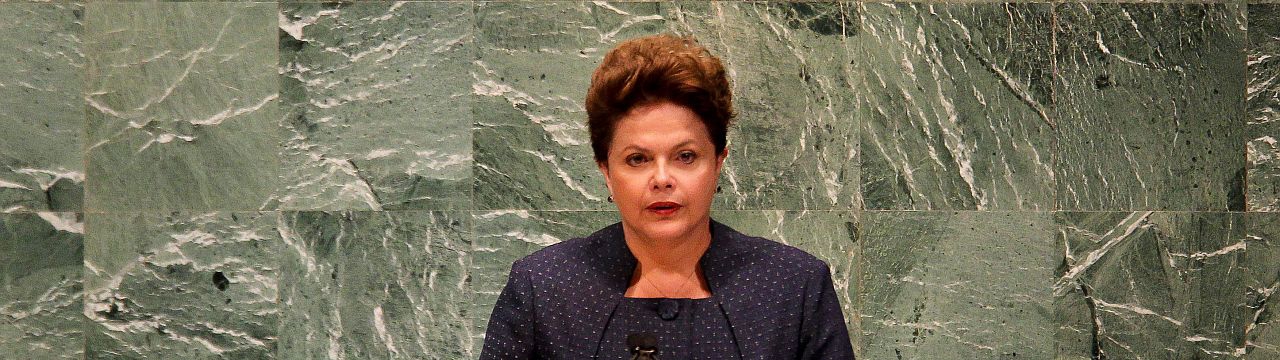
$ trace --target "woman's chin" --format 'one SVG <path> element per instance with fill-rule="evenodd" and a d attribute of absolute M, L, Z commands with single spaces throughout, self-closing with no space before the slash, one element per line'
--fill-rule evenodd
<path fill-rule="evenodd" d="M 687 237 L 690 233 L 697 225 L 695 220 L 685 216 L 663 217 L 665 216 L 646 216 L 632 224 L 633 229 L 651 239 L 674 239 Z"/>

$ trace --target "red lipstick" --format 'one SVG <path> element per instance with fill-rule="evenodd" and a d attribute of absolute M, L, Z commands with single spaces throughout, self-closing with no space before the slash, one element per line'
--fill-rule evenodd
<path fill-rule="evenodd" d="M 657 202 L 653 203 L 646 207 L 646 209 L 655 213 L 662 216 L 667 216 L 672 214 L 681 208 L 682 208 L 682 205 L 672 202 L 668 202 L 665 201 L 661 202 Z"/>

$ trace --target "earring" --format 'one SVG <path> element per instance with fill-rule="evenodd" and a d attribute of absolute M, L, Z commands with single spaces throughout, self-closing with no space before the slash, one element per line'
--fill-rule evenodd
<path fill-rule="evenodd" d="M 608 195 L 607 201 L 611 203 L 615 202 L 614 201 L 611 195 L 609 197 Z"/>

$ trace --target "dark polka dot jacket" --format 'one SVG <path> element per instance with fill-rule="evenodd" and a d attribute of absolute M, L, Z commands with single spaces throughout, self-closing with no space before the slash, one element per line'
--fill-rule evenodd
<path fill-rule="evenodd" d="M 827 263 L 799 249 L 763 238 L 748 236 L 712 220 L 712 242 L 700 261 L 710 289 L 728 323 L 735 343 L 743 359 L 853 359 L 851 343 Z M 637 262 L 625 244 L 621 224 L 616 223 L 583 238 L 576 238 L 549 246 L 515 262 L 489 320 L 480 359 L 583 359 L 598 358 L 605 326 L 621 301 Z"/>

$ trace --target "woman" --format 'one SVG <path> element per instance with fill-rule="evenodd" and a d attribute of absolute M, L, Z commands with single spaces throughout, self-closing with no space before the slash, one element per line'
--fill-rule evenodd
<path fill-rule="evenodd" d="M 725 157 L 727 128 L 733 116 L 729 82 L 720 61 L 691 39 L 662 35 L 625 41 L 607 54 L 594 73 L 585 103 L 594 157 L 623 220 L 590 235 L 549 246 L 515 262 L 490 319 L 481 359 L 623 359 L 655 353 L 660 359 L 853 359 L 851 345 L 827 264 L 804 251 L 766 239 L 744 235 L 709 218 L 710 208 Z"/>

